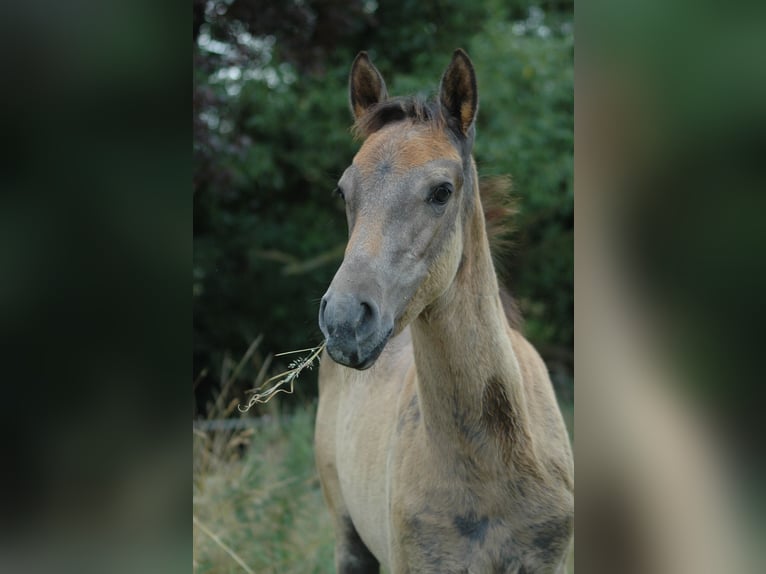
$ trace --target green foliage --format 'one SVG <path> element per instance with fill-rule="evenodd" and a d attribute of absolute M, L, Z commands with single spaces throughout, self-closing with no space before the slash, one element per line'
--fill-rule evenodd
<path fill-rule="evenodd" d="M 344 11 L 329 0 L 280 4 L 258 18 L 245 17 L 248 1 L 238 0 L 228 9 L 208 9 L 195 26 L 194 122 L 194 264 L 193 277 L 195 373 L 209 369 L 196 391 L 201 410 L 212 391 L 226 352 L 239 357 L 256 335 L 264 333 L 264 350 L 278 352 L 317 345 L 321 339 L 316 320 L 317 305 L 340 261 L 347 230 L 342 208 L 330 192 L 358 146 L 349 133 L 351 121 L 346 95 L 349 64 L 357 51 L 367 49 L 385 76 L 392 94 L 433 93 L 455 47 L 466 47 L 476 66 L 481 97 L 475 154 L 481 174 L 512 174 L 520 206 L 514 249 L 507 263 L 507 281 L 520 302 L 527 321 L 527 334 L 551 366 L 551 357 L 571 357 L 552 369 L 560 381 L 571 381 L 573 233 L 572 155 L 573 45 L 570 4 L 556 4 L 545 14 L 530 1 L 469 3 L 453 1 L 348 2 Z M 308 373 L 296 393 L 314 394 L 314 374 Z M 253 368 L 234 387 L 242 393 L 252 386 Z M 311 27 L 310 32 L 292 33 L 290 21 Z"/>
<path fill-rule="evenodd" d="M 370 54 L 385 77 L 414 72 L 431 71 L 440 58 L 447 63 L 453 50 L 475 34 L 480 33 L 488 14 L 486 3 L 457 0 L 445 0 L 438 2 L 425 2 L 421 0 L 401 0 L 396 2 L 379 2 L 375 15 L 380 25 L 365 40 L 370 43 Z M 419 89 L 430 83 L 438 81 L 438 76 L 423 76 Z"/>
<path fill-rule="evenodd" d="M 484 33 L 473 38 L 469 48 L 480 79 L 481 106 L 475 154 L 481 173 L 511 173 L 514 181 L 514 194 L 519 197 L 520 214 L 516 222 L 516 248 L 507 267 L 513 293 L 520 298 L 529 336 L 537 346 L 571 346 L 573 342 L 573 77 L 573 38 L 570 26 L 548 22 L 541 16 L 529 18 L 524 24 L 505 21 L 494 21 L 486 26 Z M 547 36 L 540 36 L 540 29 L 547 30 Z"/>

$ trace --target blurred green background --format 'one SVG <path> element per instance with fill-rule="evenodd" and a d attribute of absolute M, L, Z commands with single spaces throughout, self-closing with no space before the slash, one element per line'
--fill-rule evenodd
<path fill-rule="evenodd" d="M 367 50 L 395 96 L 412 93 L 433 94 L 455 47 L 465 48 L 474 62 L 478 78 L 480 103 L 475 154 L 481 175 L 511 174 L 519 207 L 512 247 L 502 263 L 504 281 L 519 302 L 525 321 L 525 332 L 548 364 L 560 399 L 570 404 L 573 394 L 573 3 L 567 2 L 418 0 L 341 2 L 329 0 L 274 2 L 236 0 L 194 3 L 194 165 L 193 169 L 194 233 L 193 283 L 195 415 L 207 415 L 225 380 L 231 397 L 245 398 L 266 355 L 314 346 L 322 340 L 316 321 L 318 303 L 339 264 L 347 233 L 343 209 L 331 191 L 360 144 L 351 138 L 346 86 L 350 64 L 358 51 Z M 315 371 L 302 375 L 291 403 L 301 404 L 316 395 Z M 264 339 L 231 381 L 233 367 L 260 334 Z M 270 368 L 284 367 L 277 357 Z"/>

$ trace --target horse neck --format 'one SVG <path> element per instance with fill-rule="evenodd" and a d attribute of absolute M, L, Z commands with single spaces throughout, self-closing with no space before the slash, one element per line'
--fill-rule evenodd
<path fill-rule="evenodd" d="M 488 426 L 485 419 L 489 386 L 500 384 L 509 402 L 508 410 L 520 419 L 512 425 L 526 435 L 524 420 L 526 411 L 521 390 L 521 376 L 518 362 L 509 338 L 495 270 L 493 265 L 477 187 L 474 191 L 475 207 L 464 228 L 464 250 L 461 266 L 452 285 L 413 322 L 412 329 L 417 376 L 417 388 L 425 429 L 433 443 L 454 454 L 456 448 L 475 458 L 493 442 L 486 440 Z"/>

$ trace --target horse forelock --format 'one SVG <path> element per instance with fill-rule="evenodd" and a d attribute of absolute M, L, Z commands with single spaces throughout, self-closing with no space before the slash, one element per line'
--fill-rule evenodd
<path fill-rule="evenodd" d="M 383 100 L 368 108 L 366 112 L 358 118 L 352 128 L 353 135 L 359 139 L 365 139 L 383 127 L 391 123 L 408 119 L 417 123 L 431 124 L 435 127 L 443 128 L 445 122 L 438 103 L 434 101 L 429 101 L 417 96 L 409 96 L 405 97 L 396 97 Z"/>

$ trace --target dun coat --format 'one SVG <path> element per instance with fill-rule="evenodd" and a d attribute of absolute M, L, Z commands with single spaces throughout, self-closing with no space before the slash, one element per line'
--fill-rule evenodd
<path fill-rule="evenodd" d="M 437 98 L 431 102 L 388 96 L 384 80 L 363 51 L 355 58 L 350 75 L 350 103 L 361 148 L 338 182 L 338 192 L 345 200 L 350 236 L 343 261 L 320 305 L 319 323 L 328 345 L 320 367 L 320 397 L 316 426 L 316 459 L 325 498 L 334 519 L 337 572 L 347 574 L 378 572 L 382 564 L 392 573 L 563 573 L 573 528 L 573 466 L 569 441 L 546 368 L 539 355 L 506 318 L 491 254 L 476 168 L 472 156 L 478 100 L 475 70 L 466 53 L 457 49 L 442 78 Z"/>

